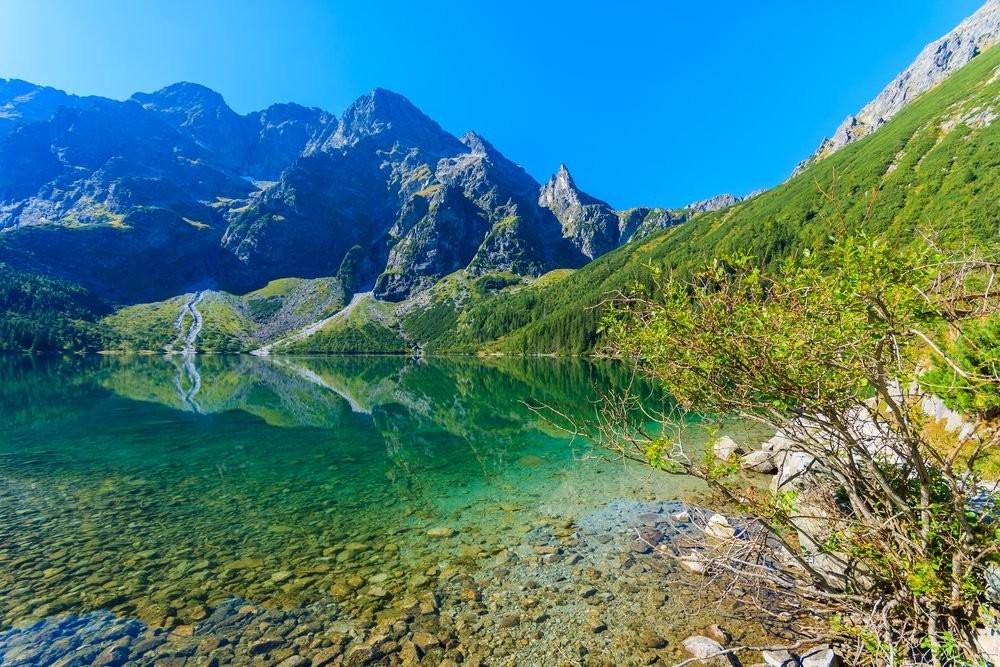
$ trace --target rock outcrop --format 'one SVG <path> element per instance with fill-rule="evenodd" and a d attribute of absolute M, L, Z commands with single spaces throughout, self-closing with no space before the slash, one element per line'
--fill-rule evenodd
<path fill-rule="evenodd" d="M 540 206 L 552 212 L 561 224 L 563 233 L 586 257 L 592 259 L 618 246 L 620 241 L 619 216 L 607 203 L 589 196 L 577 187 L 565 165 L 560 165 L 559 169 L 542 188 L 537 202 Z"/>
<path fill-rule="evenodd" d="M 576 188 L 565 168 L 545 188 L 479 135 L 452 136 L 400 94 L 379 88 L 353 102 L 339 119 L 324 111 L 283 103 L 245 115 L 236 114 L 216 91 L 193 83 L 178 83 L 151 93 L 137 93 L 125 101 L 79 97 L 19 81 L 1 81 L 0 94 L 0 260 L 20 268 L 65 277 L 121 304 L 156 300 L 209 285 L 235 292 L 252 290 L 275 278 L 339 276 L 353 290 L 371 290 L 380 298 L 398 300 L 431 286 L 443 276 L 462 268 L 475 276 L 498 271 L 534 277 L 555 268 L 576 268 L 630 239 L 685 219 L 659 209 L 639 209 L 626 216 Z"/>
<path fill-rule="evenodd" d="M 690 203 L 685 208 L 694 213 L 701 213 L 721 210 L 737 204 L 744 200 L 743 198 L 729 193 L 722 193 L 712 197 Z"/>

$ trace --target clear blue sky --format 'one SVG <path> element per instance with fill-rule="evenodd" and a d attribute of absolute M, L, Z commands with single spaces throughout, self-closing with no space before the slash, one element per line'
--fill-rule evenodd
<path fill-rule="evenodd" d="M 581 187 L 617 206 L 678 205 L 722 191 L 741 193 L 780 182 L 848 113 L 860 107 L 912 59 L 924 44 L 946 32 L 981 4 L 980 0 L 777 0 L 606 2 L 355 1 L 94 0 L 78 1 L 10 0 L 0 3 L 0 76 L 21 78 L 78 93 L 124 98 L 137 90 L 152 90 L 183 79 L 218 89 L 233 108 L 243 113 L 279 101 L 294 101 L 339 112 L 355 98 L 377 85 L 401 92 L 454 134 L 473 128 L 543 181 L 564 161 Z"/>

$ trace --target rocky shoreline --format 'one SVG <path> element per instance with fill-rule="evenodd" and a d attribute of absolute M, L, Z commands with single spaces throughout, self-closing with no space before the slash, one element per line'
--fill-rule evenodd
<path fill-rule="evenodd" d="M 332 665 L 668 665 L 687 657 L 681 638 L 715 623 L 714 609 L 699 612 L 695 589 L 685 585 L 694 579 L 665 553 L 676 552 L 699 530 L 690 516 L 705 517 L 681 502 L 642 502 L 617 500 L 575 521 L 555 519 L 530 531 L 519 545 L 487 556 L 481 567 L 469 572 L 429 568 L 425 594 L 398 599 L 382 587 L 369 585 L 354 592 L 374 600 L 375 614 L 358 616 L 332 598 L 286 610 L 268 609 L 244 600 L 230 599 L 215 606 L 202 621 L 166 630 L 104 612 L 46 618 L 35 623 L 0 632 L 0 663 L 7 665 L 205 665 L 250 664 L 292 667 Z"/>

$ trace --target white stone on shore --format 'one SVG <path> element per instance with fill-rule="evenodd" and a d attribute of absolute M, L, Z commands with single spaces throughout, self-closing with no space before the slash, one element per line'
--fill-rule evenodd
<path fill-rule="evenodd" d="M 723 653 L 724 647 L 716 641 L 704 636 L 696 635 L 689 637 L 682 642 L 683 648 L 691 655 L 696 658 L 703 659 L 707 659 L 716 658 L 720 660 L 720 664 L 727 664 L 728 662 Z"/>
<path fill-rule="evenodd" d="M 839 664 L 839 659 L 832 649 L 827 646 L 819 646 L 808 650 L 800 656 L 800 663 L 801 667 L 833 667 Z"/>
<path fill-rule="evenodd" d="M 814 463 L 815 459 L 812 455 L 801 451 L 785 451 L 780 452 L 775 458 L 777 465 L 777 473 L 771 481 L 771 491 L 776 492 L 786 485 L 803 481 L 804 473 Z"/>
<path fill-rule="evenodd" d="M 785 650 L 779 650 L 775 651 L 762 651 L 762 657 L 765 663 L 770 667 L 782 667 L 787 664 L 797 664 L 798 662 L 790 652 Z"/>
<path fill-rule="evenodd" d="M 722 541 L 732 540 L 736 535 L 736 529 L 731 525 L 726 517 L 717 513 L 711 516 L 708 521 L 704 530 L 707 536 Z"/>
<path fill-rule="evenodd" d="M 749 452 L 744 458 L 742 465 L 743 469 L 765 474 L 773 474 L 777 472 L 777 467 L 771 452 L 763 450 L 757 450 Z"/>
<path fill-rule="evenodd" d="M 713 452 L 716 457 L 723 460 L 728 460 L 735 454 L 739 453 L 743 448 L 731 438 L 727 436 L 722 436 L 713 443 Z"/>

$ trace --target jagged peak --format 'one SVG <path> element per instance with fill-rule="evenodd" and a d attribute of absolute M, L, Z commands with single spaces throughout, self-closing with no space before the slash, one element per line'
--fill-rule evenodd
<path fill-rule="evenodd" d="M 489 155 L 498 153 L 495 147 L 480 135 L 473 131 L 468 131 L 460 137 L 461 143 L 468 147 L 472 154 Z"/>
<path fill-rule="evenodd" d="M 545 208 L 560 209 L 570 206 L 583 206 L 596 205 L 612 210 L 609 204 L 591 196 L 580 189 L 576 184 L 567 166 L 561 163 L 556 171 L 541 189 L 538 203 Z"/>
<path fill-rule="evenodd" d="M 486 158 L 492 163 L 500 168 L 522 172 L 527 175 L 522 167 L 508 158 L 492 144 L 482 136 L 473 131 L 468 131 L 458 140 L 469 149 L 469 154 L 473 156 Z M 538 184 L 531 178 L 536 188 Z"/>
<path fill-rule="evenodd" d="M 570 193 L 577 197 L 581 194 L 575 183 L 569 170 L 564 163 L 560 163 L 559 167 L 546 183 L 543 187 L 543 191 L 547 190 L 555 192 Z"/>
<path fill-rule="evenodd" d="M 384 88 L 376 88 L 357 99 L 344 111 L 343 118 L 357 121 L 364 120 L 381 120 L 389 122 L 395 120 L 413 116 L 427 118 L 410 100 L 401 94 Z"/>

